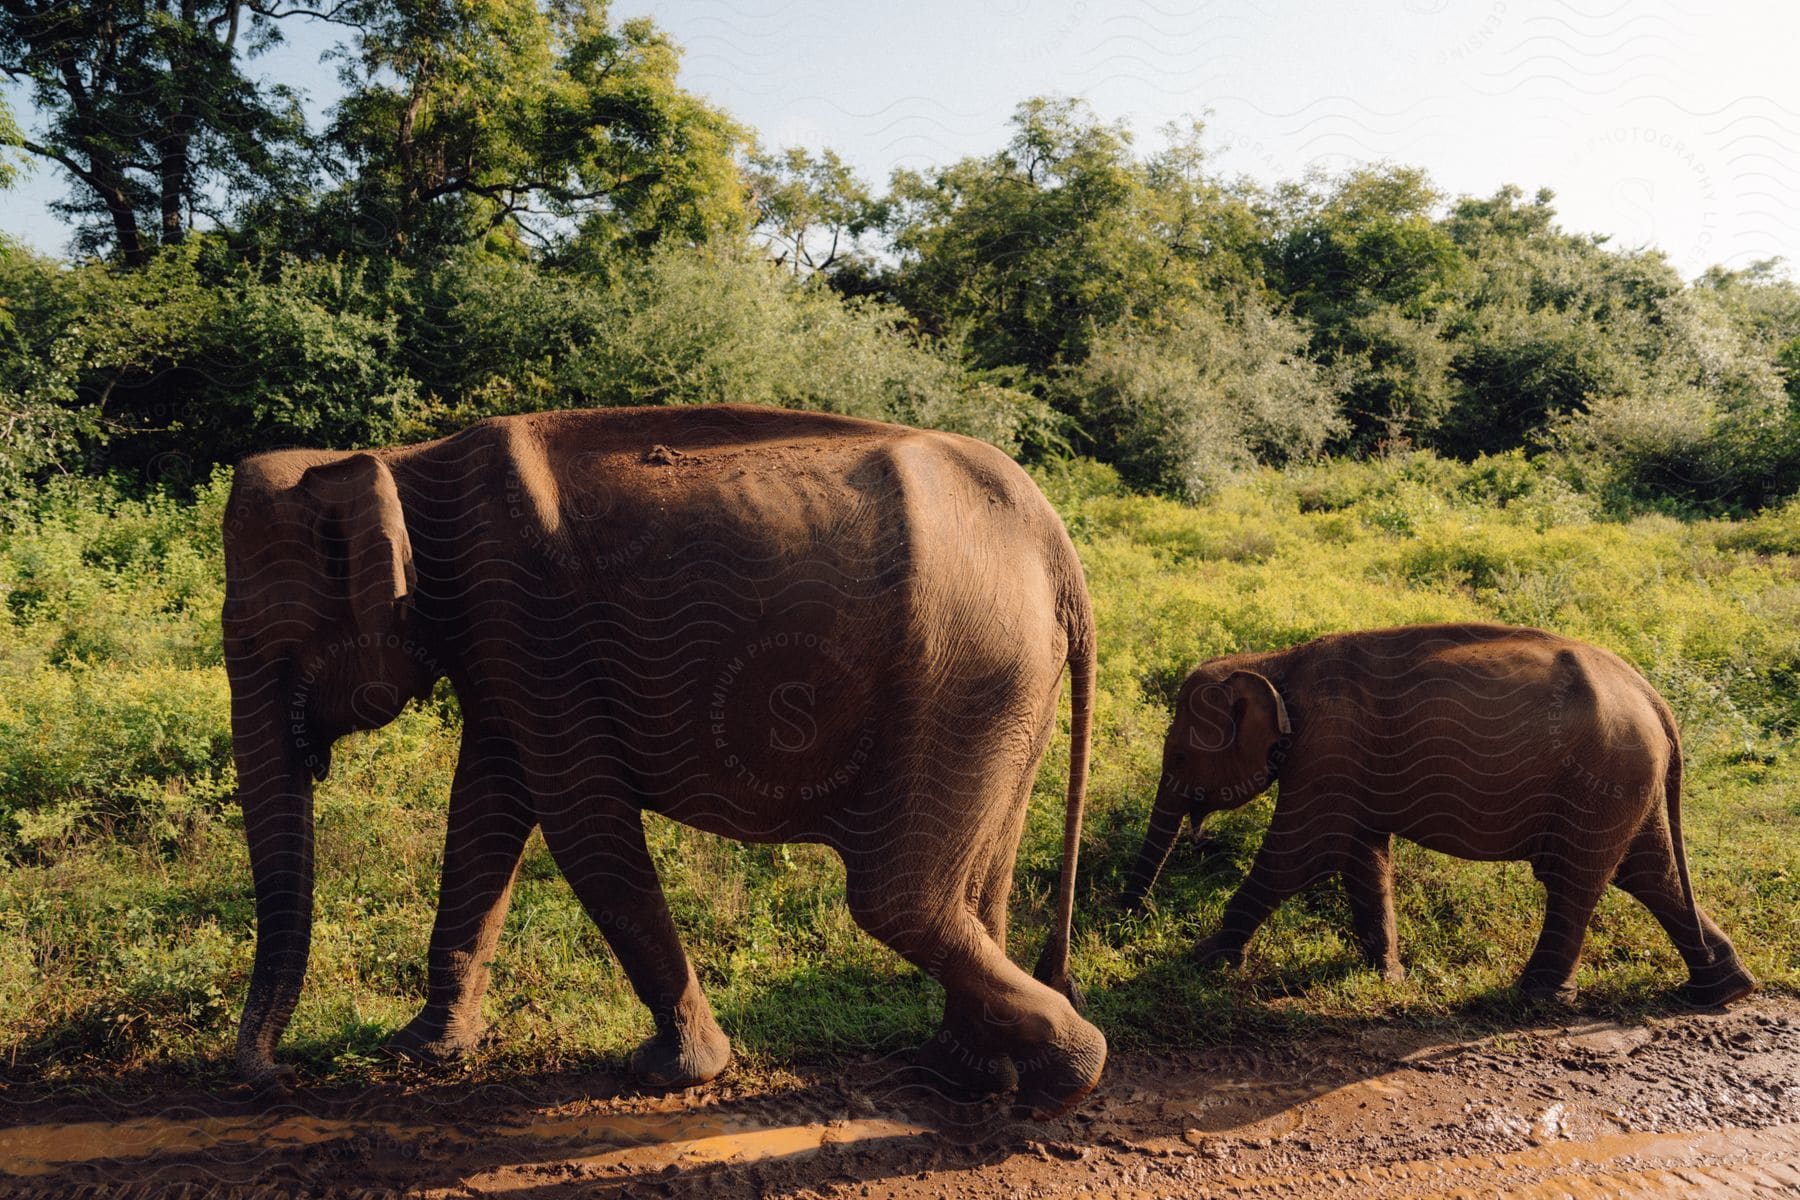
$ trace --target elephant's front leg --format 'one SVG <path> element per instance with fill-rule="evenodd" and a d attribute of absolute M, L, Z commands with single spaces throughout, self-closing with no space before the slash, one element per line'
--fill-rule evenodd
<path fill-rule="evenodd" d="M 422 1011 L 387 1042 L 391 1051 L 432 1062 L 455 1057 L 474 1049 L 485 1029 L 480 1007 L 488 984 L 490 964 L 506 914 L 523 849 L 535 821 L 512 755 L 506 744 L 480 736 L 472 724 L 465 728 L 450 801 L 438 910 L 428 953 L 427 1001 Z"/>
<path fill-rule="evenodd" d="M 1191 954 L 1198 965 L 1240 967 L 1245 947 L 1258 928 L 1282 901 L 1329 874 L 1340 860 L 1334 852 L 1342 843 L 1343 833 L 1296 815 L 1297 811 L 1278 808 L 1247 877 L 1226 906 L 1219 930 L 1197 944 Z"/>
<path fill-rule="evenodd" d="M 641 814 L 636 808 L 612 799 L 581 800 L 565 795 L 561 804 L 548 807 L 540 814 L 548 846 L 579 900 L 605 936 L 640 999 L 651 1011 L 656 1032 L 633 1053 L 630 1069 L 641 1082 L 653 1088 L 684 1088 L 707 1082 L 723 1071 L 731 1059 L 730 1042 L 718 1025 L 681 944 L 644 839 Z"/>

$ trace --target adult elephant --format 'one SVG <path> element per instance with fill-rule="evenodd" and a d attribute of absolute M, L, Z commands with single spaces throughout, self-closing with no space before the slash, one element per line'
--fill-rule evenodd
<path fill-rule="evenodd" d="M 933 1059 L 968 1084 L 995 1089 L 1019 1082 L 1021 1102 L 1043 1116 L 1068 1109 L 1098 1081 L 1106 1042 L 1066 999 L 1068 941 L 1094 682 L 1094 626 L 1081 568 L 1060 520 L 1026 474 L 998 450 L 967 438 L 827 415 L 730 406 L 556 412 L 496 418 L 436 442 L 369 452 L 280 451 L 241 464 L 226 508 L 224 629 L 236 759 L 256 894 L 257 950 L 235 1055 L 250 1081 L 279 1085 L 292 1077 L 272 1057 L 300 995 L 310 940 L 313 876 L 312 780 L 324 778 L 335 738 L 385 723 L 447 676 L 464 713 L 424 1008 L 391 1042 L 406 1054 L 435 1059 L 470 1050 L 482 1032 L 480 1004 L 522 849 L 534 825 L 654 1017 L 655 1033 L 632 1056 L 632 1070 L 652 1087 L 689 1087 L 719 1074 L 731 1053 L 680 943 L 643 837 L 645 810 L 737 840 L 823 843 L 844 859 L 849 907 L 860 926 L 939 981 L 948 995 Z M 1004 936 L 1014 859 L 1037 764 L 1051 734 L 1064 664 L 1071 666 L 1073 730 L 1058 919 L 1035 980 L 1007 959 Z"/>

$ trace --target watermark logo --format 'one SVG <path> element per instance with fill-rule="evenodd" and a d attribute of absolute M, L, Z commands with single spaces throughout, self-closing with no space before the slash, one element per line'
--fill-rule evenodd
<path fill-rule="evenodd" d="M 787 630 L 767 634 L 724 656 L 709 691 L 706 734 L 715 761 L 744 788 L 766 798 L 814 801 L 852 788 L 861 779 L 876 746 L 876 722 L 872 711 L 847 728 L 844 688 L 863 675 L 843 645 L 828 635 L 806 630 Z"/>

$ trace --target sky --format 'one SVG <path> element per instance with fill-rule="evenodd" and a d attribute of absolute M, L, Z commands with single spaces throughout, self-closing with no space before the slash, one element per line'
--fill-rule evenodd
<path fill-rule="evenodd" d="M 922 167 L 1001 147 L 1014 105 L 1033 94 L 1082 96 L 1102 119 L 1125 121 L 1149 150 L 1168 121 L 1204 118 L 1219 170 L 1268 182 L 1380 160 L 1422 166 L 1446 193 L 1487 195 L 1503 184 L 1552 189 L 1564 228 L 1609 235 L 1616 246 L 1658 246 L 1690 277 L 1714 263 L 1738 268 L 1772 256 L 1800 264 L 1800 5 L 1660 0 L 1357 0 L 1334 4 L 1276 0 L 1200 3 L 1184 0 L 927 0 L 882 4 L 859 0 L 614 0 L 614 16 L 650 15 L 686 48 L 681 80 L 757 130 L 766 146 L 832 147 L 877 185 L 896 167 Z M 253 61 L 251 70 L 304 87 L 316 113 L 338 96 L 334 68 L 317 61 L 332 32 L 299 29 L 287 46 Z M 67 234 L 44 207 L 65 185 L 44 168 L 0 201 L 0 229 L 46 251 L 59 251 Z"/>

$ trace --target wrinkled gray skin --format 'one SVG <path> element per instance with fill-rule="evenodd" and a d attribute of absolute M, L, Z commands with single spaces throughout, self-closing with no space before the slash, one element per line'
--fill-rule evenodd
<path fill-rule="evenodd" d="M 643 838 L 645 810 L 743 841 L 824 843 L 842 856 L 854 919 L 946 987 L 945 1023 L 927 1059 L 958 1083 L 995 1090 L 1019 1081 L 1021 1102 L 1044 1115 L 1067 1109 L 1098 1081 L 1106 1042 L 1068 1002 L 1067 945 L 1092 696 L 1093 624 L 1083 576 L 1060 520 L 1022 470 L 994 448 L 965 438 L 816 414 L 724 407 L 546 413 L 489 420 L 446 440 L 364 453 L 293 451 L 257 456 L 240 465 L 226 512 L 224 630 L 236 763 L 256 891 L 257 950 L 236 1053 L 241 1073 L 262 1085 L 285 1080 L 273 1054 L 299 996 L 308 956 L 314 867 L 312 790 L 339 735 L 380 726 L 447 677 L 464 715 L 423 1011 L 391 1041 L 395 1051 L 434 1060 L 468 1051 L 482 1034 L 481 1001 L 525 840 L 535 826 L 654 1017 L 656 1031 L 631 1060 L 643 1082 L 665 1088 L 705 1082 L 727 1065 L 729 1050 L 679 940 Z M 1052 731 L 1063 666 L 1071 664 L 1075 724 L 1058 924 L 1034 980 L 1004 954 L 1012 867 L 1037 764 Z"/>
<path fill-rule="evenodd" d="M 1468 624 L 1416 626 L 1333 635 L 1277 653 L 1237 655 L 1202 664 L 1183 685 L 1165 743 L 1161 783 L 1127 900 L 1139 905 L 1154 883 L 1186 818 L 1198 830 L 1208 813 L 1239 807 L 1281 779 L 1274 815 L 1248 877 L 1227 906 L 1220 929 L 1194 951 L 1202 962 L 1236 965 L 1255 930 L 1282 900 L 1324 876 L 1341 873 L 1364 957 L 1390 980 L 1402 979 L 1393 908 L 1391 849 L 1395 834 L 1460 858 L 1528 861 L 1547 891 L 1546 923 L 1519 982 L 1527 997 L 1569 999 L 1589 918 L 1609 882 L 1640 900 L 1662 925 L 1689 967 L 1686 995 L 1697 1003 L 1724 1004 L 1756 986 L 1726 937 L 1695 904 L 1680 837 L 1681 750 L 1673 715 L 1656 691 L 1622 659 L 1595 647 L 1534 629 Z"/>

